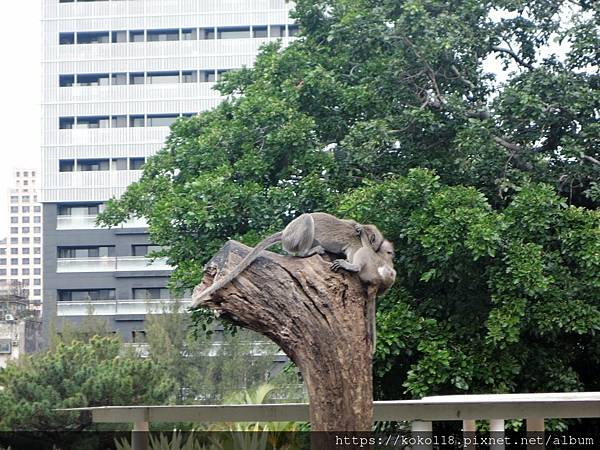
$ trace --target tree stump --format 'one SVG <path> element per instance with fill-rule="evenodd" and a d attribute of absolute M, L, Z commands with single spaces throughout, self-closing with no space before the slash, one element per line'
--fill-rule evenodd
<path fill-rule="evenodd" d="M 215 311 L 223 318 L 235 324 L 255 331 L 266 336 L 276 343 L 300 369 L 306 383 L 309 397 L 311 427 L 312 431 L 349 431 L 362 432 L 371 431 L 373 420 L 372 365 L 372 344 L 367 312 L 374 313 L 376 294 L 367 291 L 356 275 L 330 271 L 330 262 L 318 255 L 307 258 L 291 257 L 265 251 L 240 276 L 205 300 L 199 305 Z M 251 249 L 237 241 L 230 241 L 207 263 L 203 282 L 194 289 L 194 297 L 236 266 Z"/>

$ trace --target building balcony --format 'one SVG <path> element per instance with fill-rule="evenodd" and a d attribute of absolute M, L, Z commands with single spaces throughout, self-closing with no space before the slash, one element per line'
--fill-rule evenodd
<path fill-rule="evenodd" d="M 171 271 L 173 268 L 167 264 L 166 258 L 157 258 L 153 260 L 144 256 L 125 256 L 121 257 L 101 257 L 79 258 L 57 258 L 57 273 L 90 272 L 108 272 L 131 271 Z"/>
<path fill-rule="evenodd" d="M 57 315 L 62 317 L 71 316 L 85 316 L 90 314 L 102 316 L 160 314 L 171 310 L 175 302 L 174 300 L 147 300 L 125 299 L 123 300 L 116 300 L 62 301 L 57 302 Z M 191 303 L 191 299 L 182 299 L 178 301 L 184 311 Z"/>
<path fill-rule="evenodd" d="M 80 215 L 78 216 L 57 216 L 57 230 L 91 229 L 104 229 L 96 225 L 97 215 Z M 147 228 L 148 224 L 146 220 L 142 218 L 135 218 L 118 226 L 119 229 L 130 228 Z"/>

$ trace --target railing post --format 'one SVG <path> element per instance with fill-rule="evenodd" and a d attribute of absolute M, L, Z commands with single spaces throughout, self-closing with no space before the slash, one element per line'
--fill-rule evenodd
<path fill-rule="evenodd" d="M 526 434 L 528 441 L 527 450 L 541 450 L 545 449 L 544 437 L 544 433 L 545 427 L 544 418 L 526 418 Z"/>
<path fill-rule="evenodd" d="M 426 421 L 414 420 L 411 425 L 412 435 L 417 439 L 421 438 L 423 440 L 427 443 L 422 443 L 418 442 L 411 448 L 414 450 L 432 450 L 433 447 L 432 442 L 433 438 L 432 429 L 432 422 Z"/>
<path fill-rule="evenodd" d="M 493 443 L 490 446 L 490 450 L 505 450 L 504 436 L 505 438 L 505 426 L 504 419 L 490 419 L 490 435 L 493 439 Z"/>
<path fill-rule="evenodd" d="M 475 450 L 476 447 L 474 439 L 476 434 L 476 420 L 463 420 L 463 435 L 464 443 L 463 448 L 466 450 Z"/>
<path fill-rule="evenodd" d="M 149 450 L 149 423 L 145 421 L 134 422 L 134 426 L 132 432 L 132 450 Z"/>

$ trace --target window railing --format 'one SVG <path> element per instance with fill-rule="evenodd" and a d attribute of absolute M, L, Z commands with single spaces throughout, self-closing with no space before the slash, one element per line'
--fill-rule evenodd
<path fill-rule="evenodd" d="M 125 299 L 121 300 L 107 300 L 69 301 L 57 301 L 57 315 L 62 317 L 69 316 L 84 316 L 89 314 L 100 315 L 123 315 L 146 314 L 159 314 L 170 310 L 175 301 L 171 299 L 153 300 L 146 300 Z M 191 303 L 191 299 L 180 299 L 178 301 L 182 308 L 187 308 Z"/>
<path fill-rule="evenodd" d="M 84 272 L 107 272 L 130 271 L 146 271 L 150 270 L 169 271 L 173 268 L 168 265 L 165 258 L 159 258 L 153 259 L 142 256 L 122 256 L 120 257 L 105 257 L 71 258 L 57 258 L 57 273 Z"/>

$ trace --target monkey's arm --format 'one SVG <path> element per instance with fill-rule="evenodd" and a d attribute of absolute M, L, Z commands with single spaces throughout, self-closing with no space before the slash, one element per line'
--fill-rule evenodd
<path fill-rule="evenodd" d="M 332 262 L 331 267 L 332 270 L 337 272 L 341 269 L 343 269 L 350 272 L 359 272 L 360 270 L 360 266 L 356 264 L 350 263 L 349 261 L 341 259 L 337 259 Z"/>

